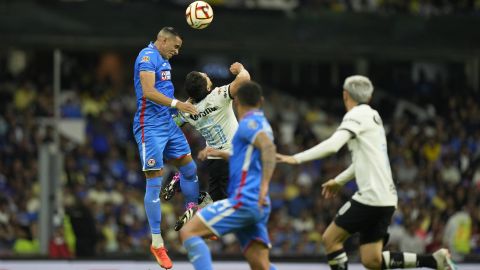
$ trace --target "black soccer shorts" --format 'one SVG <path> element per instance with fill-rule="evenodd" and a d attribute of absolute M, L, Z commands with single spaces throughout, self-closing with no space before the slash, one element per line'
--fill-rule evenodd
<path fill-rule="evenodd" d="M 391 219 L 395 210 L 395 206 L 371 206 L 363 204 L 352 199 L 344 204 L 338 211 L 334 221 L 336 225 L 344 229 L 351 234 L 359 233 L 360 237 L 360 245 L 376 242 L 382 239 L 384 240 L 384 245 L 388 238 L 388 227 L 391 222 Z"/>
<path fill-rule="evenodd" d="M 213 200 L 214 201 L 221 200 L 227 198 L 227 185 L 229 177 L 229 162 L 222 159 L 206 159 L 206 165 L 209 175 L 208 188 L 208 192 Z"/>

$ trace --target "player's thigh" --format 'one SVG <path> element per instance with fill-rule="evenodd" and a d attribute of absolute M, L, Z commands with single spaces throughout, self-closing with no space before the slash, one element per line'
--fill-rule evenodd
<path fill-rule="evenodd" d="M 368 269 L 381 269 L 382 258 L 383 240 L 378 240 L 378 241 L 370 243 L 360 245 L 360 256 L 362 264 Z"/>
<path fill-rule="evenodd" d="M 268 270 L 270 265 L 269 256 L 269 247 L 267 246 L 263 243 L 258 241 L 254 241 L 244 253 L 244 255 L 252 270 Z"/>
<path fill-rule="evenodd" d="M 242 228 L 242 229 L 235 232 L 235 234 L 240 244 L 243 253 L 247 252 L 250 248 L 252 244 L 256 243 L 260 243 L 269 249 L 271 247 L 271 243 L 269 237 L 267 226 L 270 212 L 270 206 L 265 206 L 260 209 L 256 206 L 252 206 L 248 209 L 255 213 L 256 218 L 255 222 Z"/>
<path fill-rule="evenodd" d="M 350 235 L 350 233 L 343 228 L 338 226 L 335 222 L 331 222 L 325 231 L 322 237 L 324 244 L 328 253 L 333 252 L 343 247 L 343 244 Z"/>
<path fill-rule="evenodd" d="M 221 236 L 231 232 L 235 232 L 239 230 L 243 230 L 246 227 L 254 223 L 258 220 L 258 216 L 255 212 L 251 211 L 240 204 L 237 201 L 229 199 L 224 199 L 213 203 L 200 210 L 197 215 L 208 228 L 217 236 Z"/>
<path fill-rule="evenodd" d="M 145 129 L 143 133 L 138 131 L 135 135 L 135 137 L 137 144 L 143 172 L 144 171 L 157 171 L 163 168 L 163 153 L 167 143 L 168 139 L 167 137 L 163 136 L 163 134 L 154 130 Z"/>
<path fill-rule="evenodd" d="M 177 167 L 182 166 L 188 164 L 192 160 L 190 147 L 183 133 L 179 127 L 175 126 L 171 131 L 169 135 L 168 140 L 166 144 L 164 152 L 164 156 L 169 160 Z"/>
<path fill-rule="evenodd" d="M 180 235 L 181 239 L 182 242 L 189 238 L 195 236 L 199 236 L 201 237 L 205 236 L 210 235 L 213 233 L 205 224 L 199 217 L 198 215 L 195 215 L 191 220 L 184 225 L 180 231 Z"/>

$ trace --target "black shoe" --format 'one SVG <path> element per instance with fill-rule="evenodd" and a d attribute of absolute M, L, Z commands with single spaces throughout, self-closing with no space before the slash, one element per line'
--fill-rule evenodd
<path fill-rule="evenodd" d="M 180 173 L 178 172 L 176 172 L 169 183 L 164 187 L 161 193 L 161 197 L 165 200 L 167 201 L 171 199 L 175 194 L 179 188 L 180 180 Z"/>
<path fill-rule="evenodd" d="M 174 231 L 179 231 L 184 225 L 185 224 L 194 216 L 198 209 L 198 207 L 194 202 L 193 204 L 192 202 L 188 204 L 187 209 L 184 213 L 177 221 L 174 228 L 176 230 Z"/>
<path fill-rule="evenodd" d="M 208 205 L 212 203 L 213 203 L 213 201 L 211 197 L 208 192 L 205 191 L 201 191 L 199 195 L 198 203 L 198 207 L 199 209 L 203 208 Z"/>

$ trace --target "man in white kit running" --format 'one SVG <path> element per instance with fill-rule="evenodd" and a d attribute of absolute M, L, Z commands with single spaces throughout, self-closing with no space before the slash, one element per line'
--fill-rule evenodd
<path fill-rule="evenodd" d="M 383 251 L 384 241 L 388 240 L 387 230 L 397 205 L 397 194 L 393 180 L 388 156 L 385 132 L 380 114 L 368 105 L 373 93 L 373 85 L 367 77 L 357 75 L 346 78 L 343 87 L 343 100 L 347 111 L 340 126 L 331 137 L 310 149 L 292 156 L 276 154 L 278 161 L 290 164 L 298 164 L 332 155 L 347 143 L 352 155 L 352 164 L 335 178 L 328 181 L 322 185 L 322 194 L 326 199 L 334 197 L 345 183 L 355 178 L 358 186 L 358 190 L 347 203 L 340 208 L 336 216 L 324 233 L 323 238 L 327 253 L 328 264 L 332 270 L 348 270 L 348 258 L 342 245 L 348 237 L 355 233 L 360 233 L 360 256 L 362 264 L 369 269 L 395 269 L 424 267 L 441 270 L 451 270 L 455 268 L 447 249 L 440 249 L 433 254 L 421 255 L 412 253 Z"/>

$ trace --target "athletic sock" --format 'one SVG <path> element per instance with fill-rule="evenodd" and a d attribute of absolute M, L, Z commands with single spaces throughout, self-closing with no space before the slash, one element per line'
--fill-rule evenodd
<path fill-rule="evenodd" d="M 162 181 L 162 177 L 155 177 L 146 180 L 146 189 L 144 199 L 144 204 L 146 213 L 150 228 L 152 234 L 160 234 L 161 212 L 161 207 L 159 195 L 160 193 Z"/>
<path fill-rule="evenodd" d="M 196 236 L 188 239 L 184 241 L 183 246 L 186 248 L 189 260 L 193 265 L 195 270 L 213 270 L 212 264 L 212 260 L 210 252 L 207 245 L 201 237 Z"/>
<path fill-rule="evenodd" d="M 343 249 L 336 251 L 329 254 L 327 254 L 328 263 L 330 267 L 331 270 L 348 270 L 348 259 L 347 255 Z"/>
<path fill-rule="evenodd" d="M 414 253 L 402 252 L 396 252 L 384 251 L 382 254 L 382 269 L 404 269 L 411 268 L 426 267 L 436 269 L 437 265 L 435 260 L 432 255 L 418 255 Z"/>
<path fill-rule="evenodd" d="M 181 174 L 180 181 L 180 186 L 183 194 L 185 198 L 185 207 L 190 203 L 197 205 L 198 201 L 199 193 L 199 186 L 197 174 L 197 168 L 194 162 L 193 161 L 179 168 L 180 174 Z"/>

